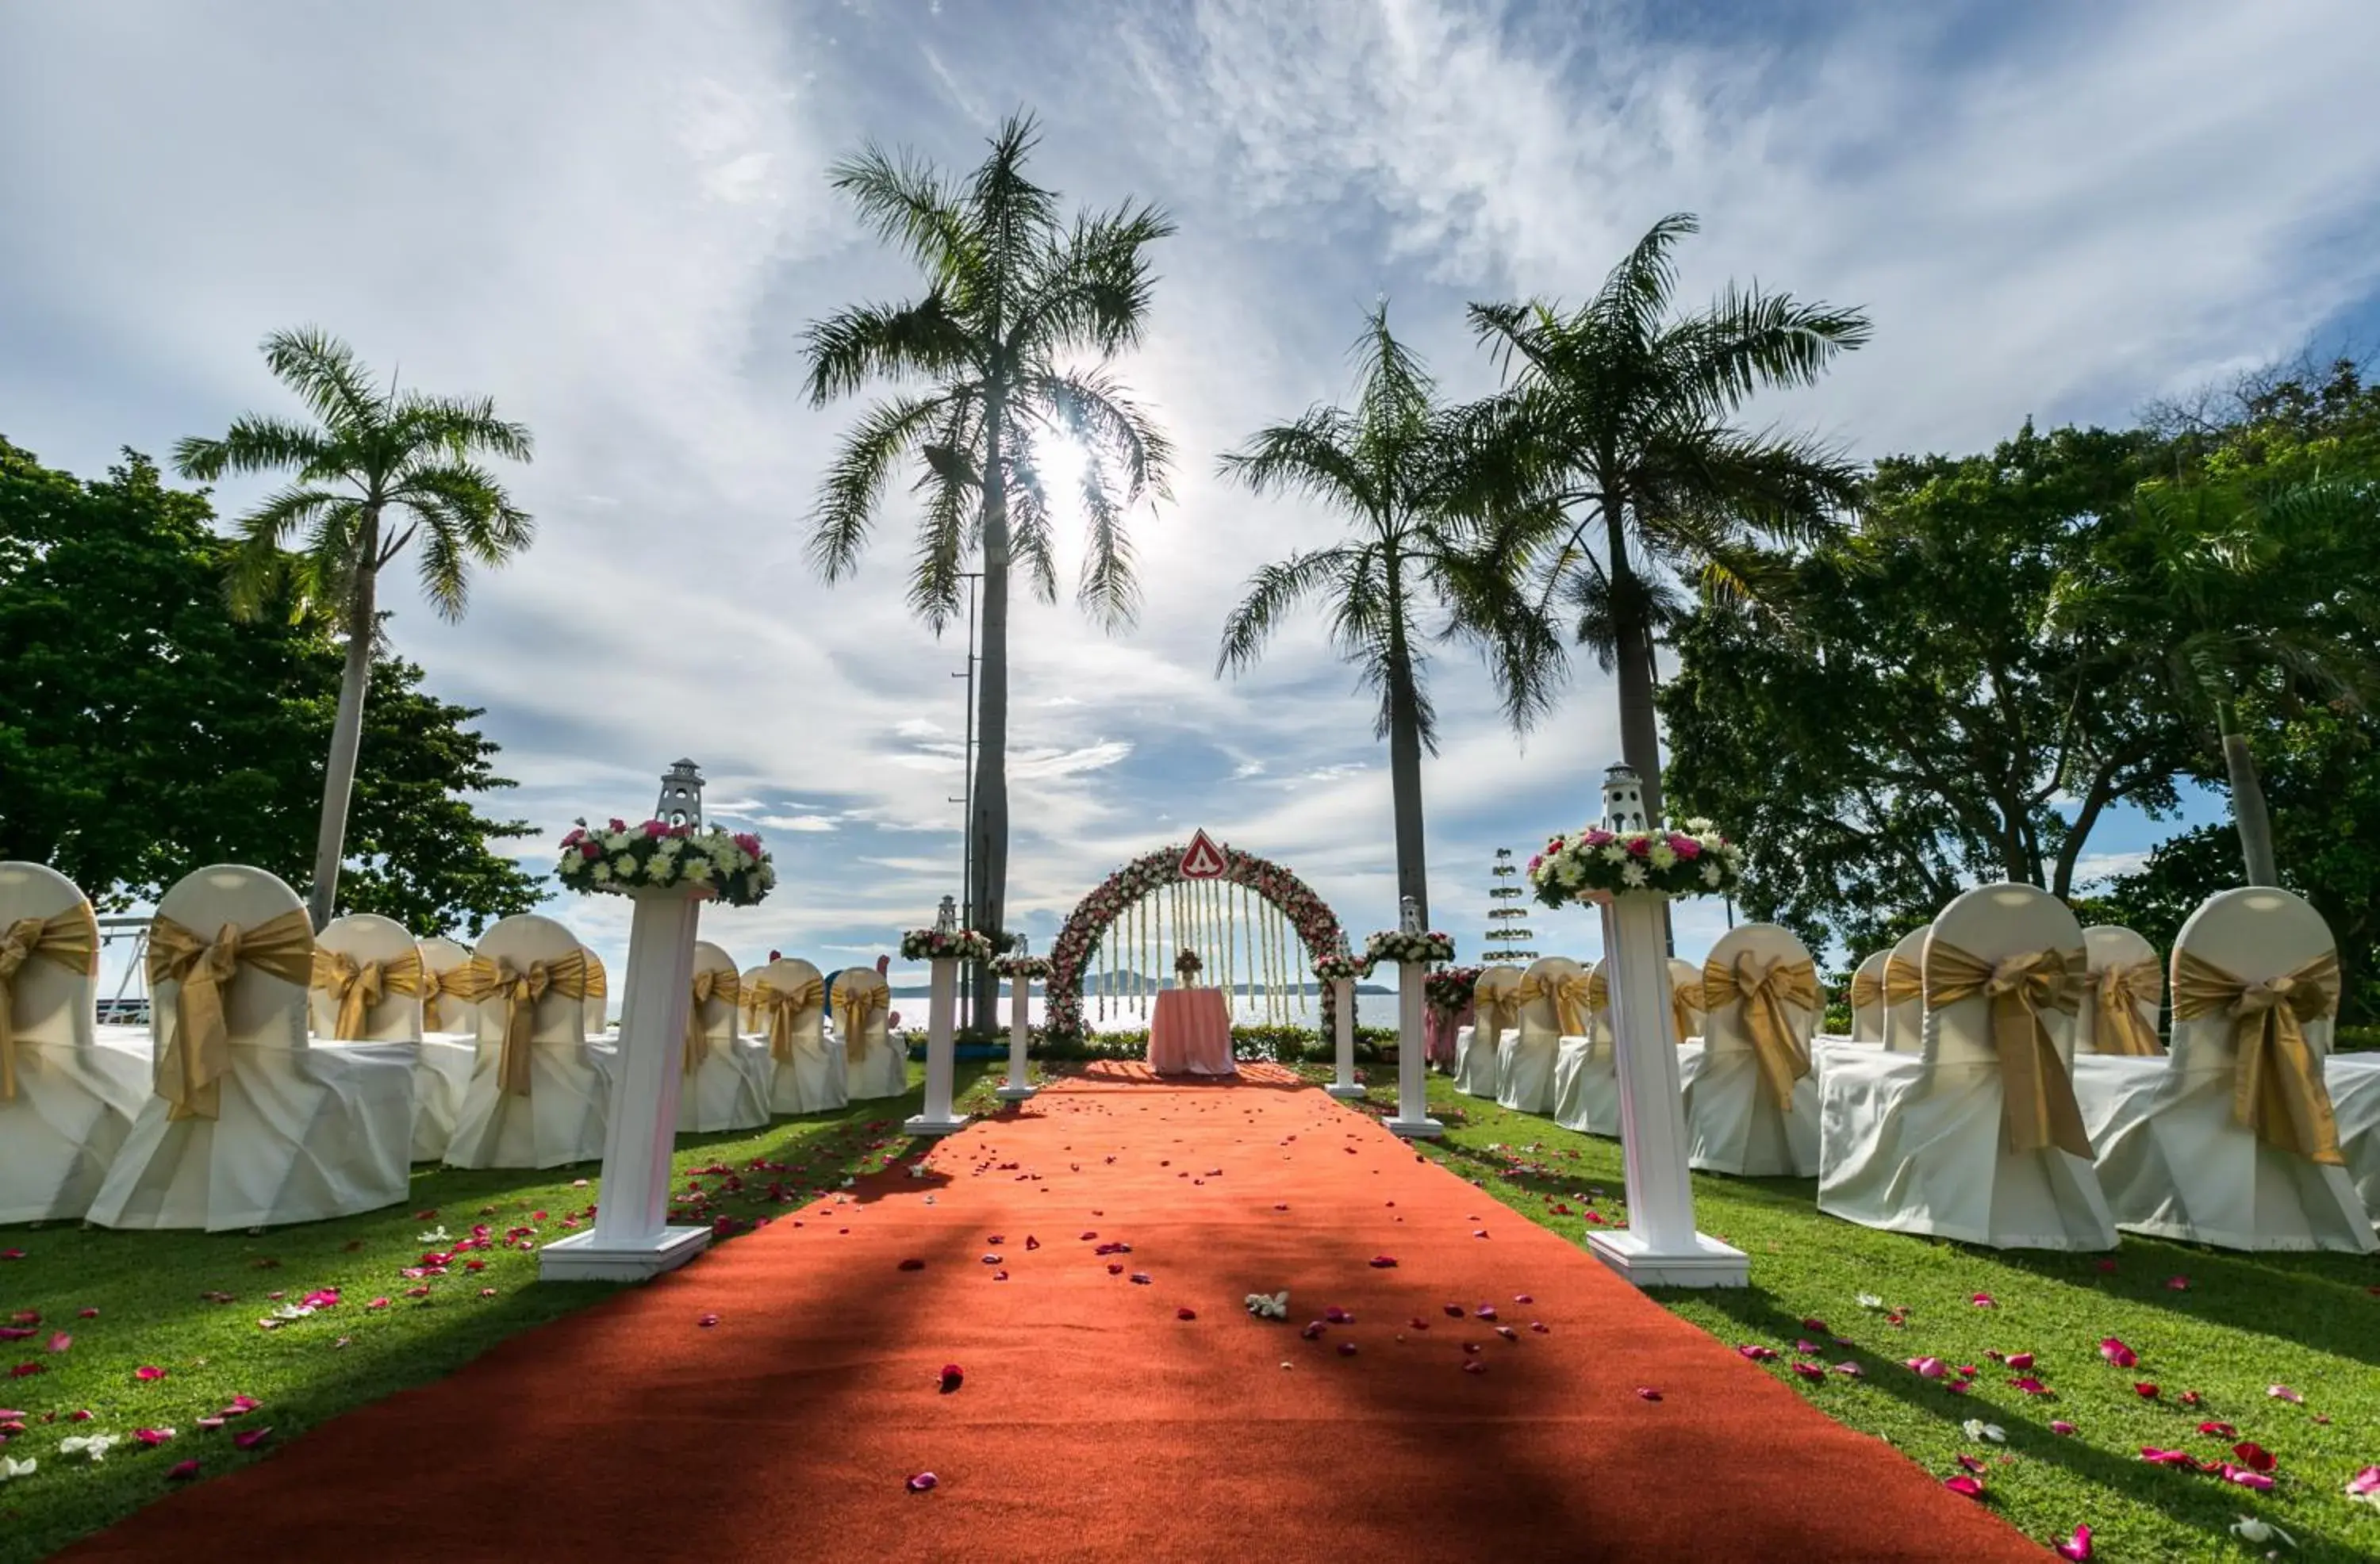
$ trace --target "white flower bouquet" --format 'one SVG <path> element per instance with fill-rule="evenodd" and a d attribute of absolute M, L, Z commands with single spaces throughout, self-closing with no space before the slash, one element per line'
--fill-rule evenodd
<path fill-rule="evenodd" d="M 1046 979 L 1052 972 L 1052 963 L 1049 957 L 1007 952 L 993 959 L 991 964 L 993 972 L 1001 977 L 1027 981 Z"/>
<path fill-rule="evenodd" d="M 1372 964 L 1369 961 L 1343 952 L 1324 954 L 1312 963 L 1312 970 L 1316 977 L 1325 983 L 1357 980 L 1370 976 Z"/>
<path fill-rule="evenodd" d="M 1419 932 L 1389 930 L 1373 933 L 1367 940 L 1364 960 L 1367 966 L 1410 963 L 1445 963 L 1454 960 L 1455 949 L 1451 937 L 1439 931 Z"/>
<path fill-rule="evenodd" d="M 1526 872 L 1539 900 L 1549 906 L 1598 902 L 1619 892 L 1647 891 L 1671 898 L 1732 892 L 1741 882 L 1741 849 L 1713 830 L 1708 820 L 1692 820 L 1684 828 L 1616 833 L 1596 826 L 1550 839 L 1543 852 L 1531 859 Z"/>
<path fill-rule="evenodd" d="M 635 828 L 615 818 L 603 828 L 592 828 L 582 818 L 562 841 L 556 877 L 565 888 L 582 893 L 628 894 L 644 889 L 686 888 L 731 905 L 748 906 L 760 903 L 777 882 L 773 862 L 757 835 L 647 820 Z"/>
<path fill-rule="evenodd" d="M 969 929 L 946 930 L 934 928 L 918 928 L 905 931 L 900 947 L 901 957 L 907 961 L 950 959 L 968 963 L 989 962 L 993 956 L 993 943 L 990 936 Z"/>

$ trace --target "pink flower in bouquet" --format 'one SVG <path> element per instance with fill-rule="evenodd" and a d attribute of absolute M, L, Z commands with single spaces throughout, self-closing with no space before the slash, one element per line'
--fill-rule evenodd
<path fill-rule="evenodd" d="M 1668 837 L 1669 845 L 1681 860 L 1692 860 L 1699 856 L 1701 850 L 1700 843 L 1691 837 L 1673 832 Z"/>
<path fill-rule="evenodd" d="M 669 827 L 663 822 L 658 819 L 650 819 L 643 823 L 641 830 L 643 835 L 649 839 L 658 839 L 669 834 Z"/>
<path fill-rule="evenodd" d="M 563 838 L 562 845 L 565 847 L 574 845 L 580 842 L 587 835 L 583 828 L 576 828 Z"/>
<path fill-rule="evenodd" d="M 1637 836 L 1630 839 L 1625 844 L 1625 849 L 1630 856 L 1641 858 L 1649 856 L 1650 843 L 1647 838 Z"/>
<path fill-rule="evenodd" d="M 1616 840 L 1614 833 L 1598 828 L 1591 828 L 1583 833 L 1582 841 L 1585 846 L 1597 847 L 1607 845 Z"/>
<path fill-rule="evenodd" d="M 578 845 L 583 859 L 590 861 L 600 858 L 603 854 L 601 844 L 593 841 L 586 841 Z"/>
<path fill-rule="evenodd" d="M 615 833 L 624 831 L 628 829 L 626 823 L 619 818 L 613 818 L 608 822 L 607 830 Z"/>
<path fill-rule="evenodd" d="M 745 853 L 755 857 L 759 856 L 761 850 L 761 841 L 755 833 L 735 833 L 732 839 L 737 847 Z"/>

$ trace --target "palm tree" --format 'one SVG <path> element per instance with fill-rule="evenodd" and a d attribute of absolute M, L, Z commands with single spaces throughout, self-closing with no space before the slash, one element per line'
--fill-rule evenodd
<path fill-rule="evenodd" d="M 1011 567 L 1020 563 L 1042 600 L 1056 600 L 1052 505 L 1037 460 L 1040 441 L 1070 438 L 1087 454 L 1078 502 L 1086 519 L 1087 549 L 1075 592 L 1080 607 L 1111 630 L 1130 624 L 1138 607 L 1124 513 L 1145 496 L 1163 497 L 1171 445 L 1108 368 L 1143 335 L 1153 280 L 1145 249 L 1174 228 L 1159 210 L 1131 203 L 1061 222 L 1057 193 L 1029 182 L 1023 168 L 1038 138 L 1031 117 L 1004 121 L 981 165 L 963 182 L 872 146 L 832 168 L 831 178 L 883 241 L 903 250 L 923 273 L 926 293 L 905 304 L 856 304 L 809 326 L 806 335 L 810 400 L 819 406 L 881 379 L 902 389 L 867 410 L 827 472 L 812 516 L 811 557 L 830 583 L 853 574 L 896 467 L 915 458 L 921 508 L 908 600 L 939 636 L 958 611 L 969 556 L 981 567 L 981 644 L 971 845 L 976 872 L 968 924 L 990 933 L 1002 928 L 1009 823 L 1005 770 Z M 978 973 L 975 994 L 988 997 L 991 985 Z"/>
<path fill-rule="evenodd" d="M 1730 288 L 1699 314 L 1672 315 L 1676 241 L 1699 230 L 1694 217 L 1682 212 L 1658 222 L 1585 303 L 1567 312 L 1546 301 L 1471 306 L 1468 315 L 1508 378 L 1489 414 L 1512 471 L 1540 500 L 1544 525 L 1534 540 L 1543 607 L 1564 600 L 1575 613 L 1574 631 L 1618 676 L 1623 758 L 1643 777 L 1647 818 L 1659 819 L 1660 751 L 1654 699 L 1656 637 L 1682 607 L 1670 578 L 1689 577 L 1719 593 L 1755 594 L 1766 576 L 1760 545 L 1806 541 L 1855 497 L 1856 469 L 1831 449 L 1811 439 L 1738 430 L 1730 420 L 1759 389 L 1812 384 L 1839 355 L 1864 344 L 1870 330 L 1864 315 L 1753 289 Z"/>
<path fill-rule="evenodd" d="M 237 418 L 221 439 L 186 438 L 176 446 L 176 462 L 183 477 L 211 482 L 229 475 L 294 471 L 294 479 L 237 522 L 243 540 L 230 580 L 232 608 L 244 617 L 261 612 L 284 583 L 334 613 L 346 638 L 346 661 L 326 770 L 310 905 L 317 930 L 333 917 L 378 618 L 378 576 L 417 537 L 420 588 L 443 619 L 459 621 L 467 608 L 470 563 L 499 567 L 533 541 L 533 519 L 515 506 L 495 476 L 473 459 L 481 453 L 527 463 L 533 444 L 526 426 L 500 419 L 492 400 L 433 396 L 374 383 L 346 343 L 313 327 L 269 335 L 261 348 L 272 373 L 301 398 L 318 421 L 309 424 L 255 413 Z M 298 552 L 284 551 L 295 534 Z"/>
<path fill-rule="evenodd" d="M 2099 640 L 2103 649 L 2158 673 L 2182 707 L 2211 726 L 2226 771 L 2249 885 L 2279 885 L 2270 818 L 2241 709 L 2252 697 L 2288 698 L 2302 691 L 2360 709 L 2380 698 L 2380 600 L 2361 560 L 2380 524 L 2380 491 L 2367 481 L 2320 478 L 2272 487 L 2217 482 L 2143 484 L 2128 515 L 2054 586 L 2046 619 L 2053 632 Z"/>
<path fill-rule="evenodd" d="M 1439 407 L 1427 370 L 1390 333 L 1383 304 L 1376 308 L 1354 347 L 1359 373 L 1355 407 L 1315 406 L 1292 423 L 1266 428 L 1220 461 L 1221 472 L 1257 493 L 1299 492 L 1345 514 L 1352 526 L 1345 540 L 1259 568 L 1224 627 L 1216 673 L 1247 669 L 1288 614 L 1311 598 L 1329 601 L 1332 644 L 1379 698 L 1374 735 L 1389 740 L 1399 889 L 1428 918 L 1420 766 L 1423 752 L 1436 753 L 1436 717 L 1426 686 L 1426 641 L 1460 637 L 1483 649 L 1516 728 L 1542 710 L 1549 687 L 1546 675 L 1562 651 L 1537 614 L 1514 611 L 1522 534 L 1534 521 L 1499 508 L 1493 474 L 1483 463 L 1469 410 Z M 1434 631 L 1422 623 L 1432 607 L 1445 616 Z"/>

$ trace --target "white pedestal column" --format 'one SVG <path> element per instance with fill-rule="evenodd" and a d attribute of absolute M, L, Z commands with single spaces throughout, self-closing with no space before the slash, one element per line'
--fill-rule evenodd
<path fill-rule="evenodd" d="M 1009 1059 L 1006 1079 L 996 1090 L 997 1097 L 1003 1101 L 1014 1102 L 1029 1099 L 1038 1091 L 1028 1080 L 1029 1012 L 1029 979 L 1020 976 L 1011 980 Z"/>
<path fill-rule="evenodd" d="M 930 990 L 924 1106 L 921 1113 L 905 1121 L 905 1129 L 911 1134 L 937 1136 L 952 1134 L 964 1127 L 966 1121 L 955 1114 L 953 1103 L 954 1073 L 954 1021 L 958 962 L 938 959 L 929 962 Z"/>
<path fill-rule="evenodd" d="M 1695 1231 L 1679 1071 L 1669 993 L 1662 898 L 1648 892 L 1617 895 L 1603 910 L 1605 947 L 1609 957 L 1629 1218 L 1628 1230 L 1590 1233 L 1589 1248 L 1611 1268 L 1638 1286 L 1744 1286 L 1749 1282 L 1747 1255 Z"/>
<path fill-rule="evenodd" d="M 708 1245 L 709 1227 L 666 1225 L 683 1060 L 699 900 L 671 888 L 636 893 L 613 1093 L 610 1101 L 596 1224 L 591 1230 L 548 1244 L 540 1251 L 540 1278 L 548 1280 L 640 1280 L 681 1266 Z"/>
<path fill-rule="evenodd" d="M 1332 979 L 1335 1016 L 1336 1073 L 1334 1081 L 1325 1090 L 1333 1097 L 1347 1100 L 1364 1097 L 1366 1089 L 1354 1081 L 1354 984 L 1350 978 Z"/>
<path fill-rule="evenodd" d="M 1424 1022 L 1426 963 L 1400 963 L 1399 1109 L 1397 1116 L 1387 1121 L 1387 1128 L 1405 1138 L 1435 1138 L 1444 1134 L 1444 1125 L 1428 1115 L 1427 1105 L 1426 1042 Z"/>

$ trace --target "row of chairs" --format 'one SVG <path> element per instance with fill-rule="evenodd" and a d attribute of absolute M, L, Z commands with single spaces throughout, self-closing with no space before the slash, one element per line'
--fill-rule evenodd
<path fill-rule="evenodd" d="M 368 915 L 339 918 L 316 936 L 295 892 L 268 872 L 223 865 L 188 875 L 163 897 L 149 933 L 150 1024 L 99 1025 L 94 1015 L 99 941 L 91 903 L 70 881 L 42 865 L 0 862 L 0 1222 L 82 1218 L 108 1227 L 232 1230 L 337 1217 L 403 1201 L 413 1160 L 441 1160 L 456 1167 L 557 1167 L 601 1157 L 618 1054 L 605 1035 L 603 964 L 560 922 L 534 915 L 501 919 L 468 952 L 449 940 L 416 941 L 398 923 Z M 742 974 L 726 952 L 707 942 L 697 948 L 680 1096 L 680 1132 L 759 1128 L 775 1113 L 814 1112 L 906 1090 L 905 1049 L 887 1033 L 889 991 L 872 969 L 840 974 L 833 988 L 841 1046 L 829 1049 L 824 984 L 809 963 L 781 960 Z"/>
<path fill-rule="evenodd" d="M 1671 1006 L 1694 1166 L 1720 1172 L 1817 1176 L 1820 1209 L 1865 1225 L 2005 1247 L 2104 1249 L 2119 1229 L 2234 1248 L 2374 1250 L 2380 1214 L 2380 1059 L 2329 1056 L 2339 985 L 2335 945 L 2318 913 L 2286 891 L 2252 887 L 2211 897 L 2184 926 L 2172 955 L 2172 1049 L 2158 1036 L 2165 985 L 2155 950 L 2130 929 L 2082 929 L 2064 903 L 2031 886 L 1995 884 L 1965 893 L 1855 982 L 1852 1037 L 1817 1036 L 1824 999 L 1807 952 L 1787 930 L 1759 924 L 1730 930 L 1701 968 L 1673 961 Z M 1617 1093 L 1599 973 L 1545 964 L 1482 975 L 1474 1026 L 1458 1037 L 1457 1086 L 1596 1134 L 1617 1134 Z M 1577 1029 L 1559 1010 L 1566 985 L 1586 1011 Z M 1552 1060 L 1551 1102 L 1539 1082 Z"/>

